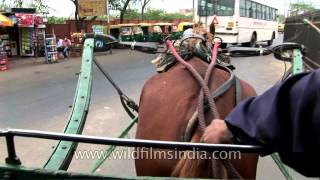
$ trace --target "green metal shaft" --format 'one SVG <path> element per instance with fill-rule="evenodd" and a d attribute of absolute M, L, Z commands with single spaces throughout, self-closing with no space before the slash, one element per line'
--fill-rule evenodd
<path fill-rule="evenodd" d="M 89 110 L 89 106 L 90 102 L 92 85 L 92 67 L 94 44 L 94 39 L 87 39 L 84 44 L 84 48 L 83 52 L 81 72 L 79 77 L 78 84 L 72 110 L 69 119 L 63 133 L 72 134 L 81 134 L 86 120 L 87 114 Z M 73 155 L 78 143 L 64 141 L 60 141 L 56 146 L 53 152 L 44 166 L 44 169 L 55 171 L 56 170 L 67 170 L 71 162 Z"/>
<path fill-rule="evenodd" d="M 99 167 L 110 157 L 116 148 L 116 146 L 109 146 L 105 151 L 106 155 L 102 159 L 98 159 L 93 168 L 91 172 L 93 173 L 96 172 Z M 124 138 L 130 131 L 138 121 L 138 118 L 135 118 L 126 129 L 122 132 L 118 138 Z"/>

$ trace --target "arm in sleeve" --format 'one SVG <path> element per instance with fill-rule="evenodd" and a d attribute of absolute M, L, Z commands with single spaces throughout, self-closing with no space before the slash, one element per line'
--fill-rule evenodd
<path fill-rule="evenodd" d="M 283 162 L 292 167 L 299 172 L 307 176 L 320 176 L 320 172 L 316 163 L 320 162 L 320 70 L 309 73 L 300 74 L 290 78 L 284 82 L 275 86 L 260 96 L 255 98 L 251 98 L 239 104 L 229 115 L 226 119 L 227 124 L 234 137 L 242 143 L 249 144 L 256 144 L 261 145 L 267 149 L 267 154 L 278 152 Z"/>

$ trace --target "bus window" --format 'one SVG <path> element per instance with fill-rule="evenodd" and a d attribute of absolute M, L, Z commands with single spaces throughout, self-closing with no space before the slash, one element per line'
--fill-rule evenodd
<path fill-rule="evenodd" d="M 268 7 L 266 7 L 266 20 L 270 20 L 270 8 Z"/>
<path fill-rule="evenodd" d="M 262 5 L 261 4 L 257 4 L 257 19 L 262 19 L 262 11 L 261 13 L 262 9 Z"/>
<path fill-rule="evenodd" d="M 251 5 L 251 1 L 247 0 L 246 1 L 246 16 L 248 17 L 252 17 L 252 10 Z"/>
<path fill-rule="evenodd" d="M 266 6 L 263 5 L 262 8 L 262 19 L 265 20 L 266 20 Z"/>
<path fill-rule="evenodd" d="M 257 18 L 257 12 L 256 14 L 257 10 L 257 4 L 254 2 L 252 2 L 252 18 Z"/>
<path fill-rule="evenodd" d="M 240 16 L 242 17 L 246 17 L 247 16 L 246 11 L 246 0 L 240 0 Z"/>
<path fill-rule="evenodd" d="M 217 6 L 217 10 L 216 14 L 219 16 L 233 16 L 234 14 L 235 0 L 220 0 L 219 2 L 218 0 Z"/>
<path fill-rule="evenodd" d="M 209 0 L 199 0 L 198 15 L 201 16 L 210 16 L 214 15 L 223 16 L 233 16 L 234 14 L 235 0 L 219 0 L 215 1 Z"/>

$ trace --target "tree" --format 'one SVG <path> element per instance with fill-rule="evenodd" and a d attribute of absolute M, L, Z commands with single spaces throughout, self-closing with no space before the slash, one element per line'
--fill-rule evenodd
<path fill-rule="evenodd" d="M 137 9 L 128 9 L 124 14 L 124 19 L 139 19 L 140 18 L 140 14 Z"/>
<path fill-rule="evenodd" d="M 52 17 L 47 17 L 48 21 L 48 24 L 61 24 L 66 23 L 64 22 L 68 19 L 63 17 L 58 17 L 50 16 Z"/>
<path fill-rule="evenodd" d="M 144 12 L 147 5 L 151 0 L 140 0 L 141 6 L 141 20 L 144 20 Z"/>
<path fill-rule="evenodd" d="M 125 13 L 131 0 L 121 0 L 122 4 L 121 2 L 122 5 L 120 11 L 120 23 L 123 23 Z"/>
<path fill-rule="evenodd" d="M 279 21 L 280 23 L 284 23 L 285 21 L 285 16 L 283 14 L 279 14 Z"/>
<path fill-rule="evenodd" d="M 79 17 L 78 1 L 79 0 L 70 0 L 75 6 L 75 12 L 74 17 L 76 25 L 76 28 L 78 32 L 82 29 L 82 26 L 84 19 L 80 20 Z"/>
<path fill-rule="evenodd" d="M 315 5 L 314 7 L 313 3 L 301 2 L 296 2 L 298 3 L 294 3 L 290 4 L 290 8 L 291 14 L 290 12 L 291 16 L 292 16 L 300 14 L 307 12 L 316 10 Z"/>
<path fill-rule="evenodd" d="M 43 13 L 48 13 L 48 12 L 50 8 L 47 3 L 46 0 L 31 0 L 27 1 L 23 0 L 2 0 L 2 5 L 5 6 L 9 7 L 24 8 L 35 8 L 38 12 Z"/>
<path fill-rule="evenodd" d="M 192 14 L 191 16 L 187 16 L 183 14 L 177 13 L 167 13 L 166 11 L 157 9 L 148 9 L 145 14 L 146 19 L 151 20 L 155 20 L 170 21 L 180 19 L 192 19 Z"/>

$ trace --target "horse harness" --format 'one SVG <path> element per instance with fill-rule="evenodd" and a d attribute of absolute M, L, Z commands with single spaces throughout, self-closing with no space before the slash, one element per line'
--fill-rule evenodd
<path fill-rule="evenodd" d="M 211 54 L 213 56 L 210 56 L 210 46 L 208 49 L 203 42 L 198 42 L 191 51 L 191 54 L 189 46 L 186 51 L 184 48 L 180 49 L 180 55 L 176 50 L 173 43 L 168 39 L 166 43 L 174 59 L 179 62 L 189 70 L 191 74 L 197 81 L 201 87 L 198 103 L 198 107 L 196 112 L 192 116 L 192 117 L 189 121 L 182 140 L 190 142 L 190 141 L 198 126 L 203 133 L 208 125 L 205 119 L 205 109 L 210 110 L 211 114 L 213 115 L 213 119 L 220 119 L 220 116 L 216 106 L 215 100 L 225 93 L 234 85 L 236 86 L 236 103 L 238 104 L 241 99 L 241 88 L 239 79 L 235 76 L 231 69 L 230 70 L 222 61 L 217 61 L 218 57 L 218 44 L 214 44 Z M 230 78 L 222 85 L 211 94 L 210 90 L 208 86 L 212 73 L 215 67 L 226 71 L 230 74 Z M 192 65 L 186 62 L 185 58 L 188 58 L 188 55 L 198 56 L 202 60 L 209 64 L 204 79 L 192 66 Z M 229 160 L 221 160 L 216 163 L 221 162 L 227 170 L 228 177 L 238 179 L 242 178 Z M 174 62 L 165 58 L 157 58 L 158 73 L 159 71 L 159 67 L 164 70 L 168 70 L 173 66 Z M 212 168 L 214 177 L 221 177 L 221 171 L 219 171 L 219 167 L 212 158 L 213 165 Z M 207 99 L 207 109 L 204 105 Z M 171 57 L 167 53 L 164 57 L 168 56 Z"/>
<path fill-rule="evenodd" d="M 219 87 L 214 91 L 212 95 L 214 99 L 218 99 L 220 97 L 229 90 L 232 86 L 236 86 L 236 104 L 240 103 L 242 96 L 242 91 L 239 78 L 238 79 L 233 71 L 235 68 L 231 65 L 226 63 L 222 60 L 223 56 L 218 55 L 217 61 L 216 68 L 223 70 L 230 75 L 229 79 L 226 81 Z M 211 59 L 210 54 L 211 53 L 209 49 L 205 48 L 202 44 L 198 43 L 192 51 L 185 48 L 180 48 L 179 55 L 184 59 L 188 60 L 192 56 L 196 56 L 206 63 L 210 63 Z M 177 62 L 174 56 L 169 53 L 167 53 L 160 56 L 156 68 L 158 73 L 162 73 L 166 72 L 172 68 Z M 198 125 L 197 116 L 198 118 L 198 111 L 196 111 L 189 120 L 188 124 L 182 139 L 183 142 L 190 142 L 193 135 Z"/>

